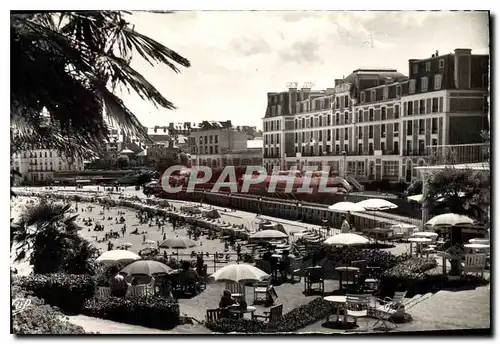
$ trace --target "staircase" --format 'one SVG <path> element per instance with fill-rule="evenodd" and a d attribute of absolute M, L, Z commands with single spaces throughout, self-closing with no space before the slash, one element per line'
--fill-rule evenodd
<path fill-rule="evenodd" d="M 354 177 L 350 176 L 346 176 L 346 180 L 353 186 L 356 191 L 360 192 L 364 191 L 364 186 L 359 183 Z"/>

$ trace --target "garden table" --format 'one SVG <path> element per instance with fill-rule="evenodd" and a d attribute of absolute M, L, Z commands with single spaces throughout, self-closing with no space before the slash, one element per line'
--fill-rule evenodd
<path fill-rule="evenodd" d="M 409 238 L 408 241 L 410 244 L 410 257 L 412 256 L 413 250 L 413 243 L 415 243 L 418 245 L 422 245 L 420 244 L 432 242 L 432 239 L 421 237 L 415 237 L 413 238 Z"/>
<path fill-rule="evenodd" d="M 346 285 L 349 284 L 349 274 L 352 273 L 353 278 L 352 282 L 354 283 L 355 282 L 354 277 L 356 273 L 359 273 L 360 269 L 355 267 L 338 267 L 334 269 L 338 272 L 339 272 L 339 288 L 341 292 L 343 288 L 343 275 L 345 272 L 346 276 Z"/>
<path fill-rule="evenodd" d="M 253 318 L 253 315 L 256 310 L 256 307 L 251 306 L 247 306 L 247 308 L 246 309 L 236 308 L 238 307 L 230 308 L 229 307 L 229 311 L 230 313 L 238 315 L 239 318 L 243 318 L 245 316 L 243 315 L 247 313 L 251 314 L 251 318 Z"/>
<path fill-rule="evenodd" d="M 343 308 L 345 313 L 345 311 L 345 307 L 347 302 L 347 296 L 341 295 L 332 295 L 334 296 L 330 296 L 324 297 L 324 300 L 328 302 L 332 303 L 332 305 L 336 306 L 336 320 L 337 324 L 339 322 L 340 314 L 340 309 Z M 347 318 L 346 314 L 344 313 L 343 319 L 343 323 L 346 324 L 347 322 Z M 329 316 L 331 315 L 328 315 L 326 320 L 329 321 Z"/>

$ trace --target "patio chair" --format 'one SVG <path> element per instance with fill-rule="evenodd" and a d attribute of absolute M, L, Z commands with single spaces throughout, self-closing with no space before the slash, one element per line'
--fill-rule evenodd
<path fill-rule="evenodd" d="M 243 301 L 246 297 L 246 290 L 245 285 L 241 283 L 231 282 L 226 282 L 225 287 L 225 289 L 230 291 L 232 297 L 238 300 L 243 299 Z"/>
<path fill-rule="evenodd" d="M 271 278 L 267 278 L 269 279 L 261 281 L 255 283 L 254 286 L 254 304 L 270 302 L 270 292 L 273 287 L 271 284 Z"/>
<path fill-rule="evenodd" d="M 291 259 L 290 267 L 291 281 L 292 283 L 297 282 L 301 282 L 302 277 L 303 273 L 303 268 L 302 259 L 298 258 L 293 258 L 295 259 Z M 297 279 L 298 276 L 298 281 Z"/>
<path fill-rule="evenodd" d="M 222 313 L 221 309 L 207 309 L 206 314 L 206 321 L 209 322 L 213 322 L 219 320 L 221 317 L 222 319 Z"/>
<path fill-rule="evenodd" d="M 346 314 L 345 316 L 354 318 L 354 324 L 357 325 L 358 319 L 365 317 L 366 319 L 369 315 L 369 311 L 372 298 L 372 295 L 368 294 L 346 294 Z"/>
<path fill-rule="evenodd" d="M 111 291 L 110 287 L 97 286 L 95 294 L 95 297 L 98 299 L 106 299 L 110 297 L 111 297 Z"/>
<path fill-rule="evenodd" d="M 311 267 L 306 269 L 304 277 L 304 292 L 308 293 L 310 292 L 319 291 L 320 293 L 324 293 L 324 271 L 323 267 Z M 318 284 L 318 288 L 313 288 L 313 284 Z"/>
<path fill-rule="evenodd" d="M 282 316 L 283 308 L 283 304 L 281 304 L 270 308 L 270 311 L 266 311 L 262 312 L 264 313 L 263 315 L 255 314 L 251 318 L 255 320 L 260 319 L 264 319 L 264 321 L 269 321 L 267 322 L 272 323 L 276 321 Z"/>
<path fill-rule="evenodd" d="M 259 260 L 257 260 L 255 264 L 256 267 L 263 271 L 267 274 L 271 274 L 272 273 L 271 264 L 269 261 Z"/>
<path fill-rule="evenodd" d="M 385 299 L 374 298 L 370 309 L 370 314 L 376 318 L 377 318 L 377 322 L 373 326 L 373 328 L 376 328 L 377 324 L 381 323 L 381 324 L 386 331 L 392 329 L 386 324 L 389 322 L 393 324 L 393 329 L 398 327 L 393 320 L 397 315 L 404 316 L 405 310 L 405 306 L 403 302 L 405 296 L 407 292 L 405 291 L 403 292 L 396 292 L 392 299 L 388 297 L 384 298 Z"/>
<path fill-rule="evenodd" d="M 154 294 L 148 290 L 148 285 L 137 285 L 133 286 L 130 286 L 127 291 L 127 297 L 141 297 L 145 296 L 152 295 Z"/>
<path fill-rule="evenodd" d="M 465 278 L 470 272 L 477 277 L 481 276 L 481 278 L 484 278 L 484 269 L 485 269 L 487 254 L 465 254 L 465 261 L 462 268 L 462 272 Z"/>

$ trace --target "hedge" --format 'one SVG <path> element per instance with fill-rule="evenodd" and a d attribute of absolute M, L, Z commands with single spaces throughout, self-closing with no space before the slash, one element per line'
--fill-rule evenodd
<path fill-rule="evenodd" d="M 382 274 L 380 289 L 382 296 L 387 296 L 392 297 L 395 291 L 406 290 L 407 292 L 407 296 L 412 296 L 419 293 L 431 291 L 442 280 L 442 275 L 438 274 L 433 274 L 425 273 L 437 267 L 437 263 L 435 259 L 427 258 L 414 257 L 400 263 Z"/>
<path fill-rule="evenodd" d="M 331 304 L 321 298 L 317 298 L 307 304 L 294 309 L 280 318 L 277 322 L 269 323 L 256 320 L 242 319 L 220 319 L 216 321 L 205 323 L 205 326 L 215 332 L 222 333 L 238 332 L 239 333 L 273 333 L 294 332 L 327 317 L 332 312 Z"/>
<path fill-rule="evenodd" d="M 119 322 L 159 329 L 166 330 L 172 329 L 178 325 L 180 321 L 180 311 L 178 301 L 172 298 L 167 299 L 156 296 L 143 296 L 145 297 L 123 298 L 110 297 L 105 299 L 92 299 L 87 301 L 83 310 L 83 314 L 94 317 L 111 320 Z"/>
<path fill-rule="evenodd" d="M 84 334 L 86 333 L 82 327 L 68 322 L 64 317 L 64 315 L 52 307 L 44 303 L 42 299 L 30 295 L 18 285 L 13 285 L 11 289 L 11 294 L 12 300 L 21 299 L 25 302 L 29 302 L 27 309 L 17 309 L 17 313 L 13 304 L 12 325 L 12 333 L 17 334 Z"/>
<path fill-rule="evenodd" d="M 33 293 L 36 296 L 42 299 L 48 304 L 59 307 L 63 311 L 71 313 L 80 313 L 84 306 L 86 300 L 94 296 L 96 284 L 92 276 L 84 275 L 72 275 L 58 273 L 54 274 L 38 274 L 18 277 L 16 281 L 22 288 Z"/>

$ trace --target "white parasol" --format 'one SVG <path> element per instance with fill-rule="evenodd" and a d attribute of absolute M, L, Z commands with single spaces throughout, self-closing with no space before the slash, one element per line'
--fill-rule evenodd
<path fill-rule="evenodd" d="M 141 259 L 141 257 L 135 253 L 132 252 L 127 250 L 111 250 L 105 252 L 99 256 L 96 260 L 96 262 L 104 263 L 121 261 L 125 261 L 129 260 L 132 261 L 136 260 Z"/>
<path fill-rule="evenodd" d="M 474 224 L 474 220 L 467 216 L 453 213 L 448 213 L 444 214 L 438 215 L 429 220 L 426 224 L 428 226 L 449 226 L 466 225 L 470 225 Z"/>
<path fill-rule="evenodd" d="M 324 244 L 329 245 L 351 246 L 352 245 L 361 245 L 369 243 L 368 239 L 360 235 L 351 233 L 343 233 L 332 236 L 324 241 Z"/>
<path fill-rule="evenodd" d="M 364 208 L 357 203 L 349 202 L 338 202 L 328 207 L 328 209 L 337 212 L 361 212 L 365 211 L 365 208 Z"/>
<path fill-rule="evenodd" d="M 218 270 L 209 277 L 213 278 L 216 281 L 231 281 L 239 283 L 254 282 L 260 281 L 269 277 L 265 272 L 252 265 L 248 264 L 232 264 L 224 267 Z"/>

